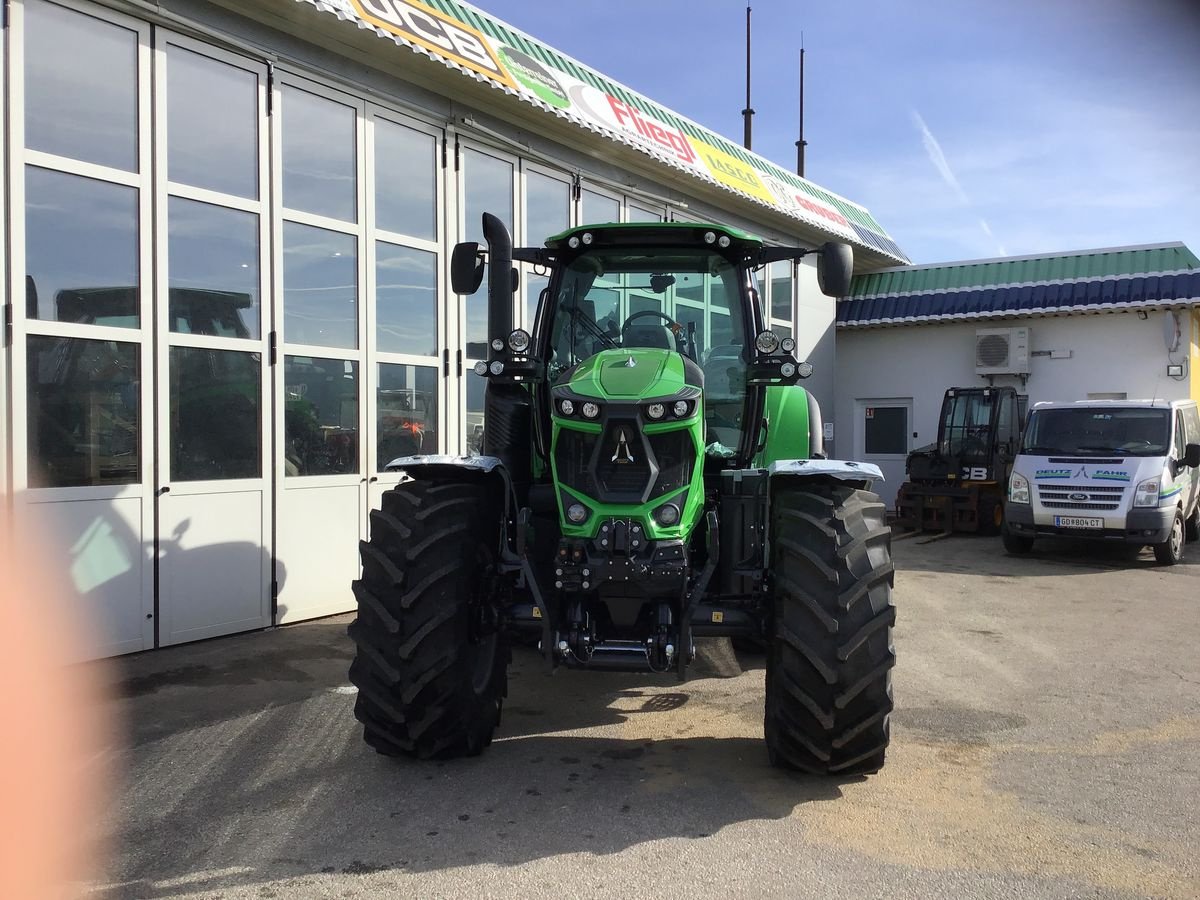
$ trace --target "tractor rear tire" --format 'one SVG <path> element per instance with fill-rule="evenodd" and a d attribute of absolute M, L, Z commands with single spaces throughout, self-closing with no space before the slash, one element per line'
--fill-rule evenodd
<path fill-rule="evenodd" d="M 365 742 L 383 755 L 443 758 L 477 755 L 489 744 L 499 723 L 511 651 L 495 625 L 494 605 L 499 584 L 494 572 L 501 513 L 486 485 L 459 481 L 410 481 L 383 494 L 381 510 L 372 511 L 370 542 L 359 542 L 363 577 L 353 583 L 359 614 L 348 630 L 358 649 L 348 675 L 358 690 L 354 715 L 363 724 Z"/>
<path fill-rule="evenodd" d="M 891 634 L 896 615 L 892 597 L 894 575 L 885 505 L 876 494 L 838 484 L 814 484 L 780 490 L 773 499 L 771 516 L 774 594 L 774 607 L 768 646 L 766 682 L 765 736 L 771 763 L 815 774 L 846 776 L 871 774 L 882 767 L 889 740 L 892 699 L 891 672 L 896 660 Z"/>

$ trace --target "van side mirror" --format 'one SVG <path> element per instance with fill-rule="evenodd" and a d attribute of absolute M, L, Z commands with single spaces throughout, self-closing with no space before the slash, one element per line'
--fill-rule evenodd
<path fill-rule="evenodd" d="M 454 293 L 469 295 L 476 293 L 482 283 L 485 268 L 484 255 L 477 242 L 461 242 L 456 244 L 452 252 L 450 271 L 451 277 L 451 286 Z"/>
<path fill-rule="evenodd" d="M 818 285 L 824 295 L 836 298 L 849 295 L 853 267 L 853 250 L 847 243 L 830 241 L 823 244 L 819 252 L 817 268 Z"/>
<path fill-rule="evenodd" d="M 1186 466 L 1195 468 L 1200 466 L 1200 444 L 1195 443 L 1191 443 L 1186 445 L 1183 462 Z"/>

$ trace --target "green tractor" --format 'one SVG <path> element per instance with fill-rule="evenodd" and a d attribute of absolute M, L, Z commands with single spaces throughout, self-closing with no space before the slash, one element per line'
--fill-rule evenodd
<path fill-rule="evenodd" d="M 501 220 L 483 215 L 486 250 L 473 242 L 456 246 L 450 268 L 455 293 L 474 294 L 487 272 L 489 345 L 475 372 L 487 380 L 481 456 L 405 456 L 388 465 L 405 475 L 371 515 L 371 539 L 361 544 L 362 576 L 353 586 L 359 613 L 349 632 L 358 649 L 350 670 L 366 742 L 382 754 L 437 758 L 476 754 L 489 744 L 500 720 L 512 640 L 537 641 L 547 667 L 685 674 L 700 635 L 759 641 L 766 646 L 765 738 L 771 762 L 817 774 L 858 775 L 879 770 L 888 744 L 894 667 L 891 539 L 883 502 L 869 488 L 882 475 L 876 466 L 825 459 L 818 404 L 797 382 L 813 370 L 794 356 L 795 343 L 766 329 L 754 273 L 766 264 L 817 253 L 821 291 L 834 297 L 847 292 L 852 260 L 849 246 L 830 242 L 818 250 L 773 247 L 728 226 L 675 223 L 609 224 L 574 228 L 548 239 L 544 248 L 515 248 Z M 514 260 L 548 272 L 531 334 L 513 327 Z"/>

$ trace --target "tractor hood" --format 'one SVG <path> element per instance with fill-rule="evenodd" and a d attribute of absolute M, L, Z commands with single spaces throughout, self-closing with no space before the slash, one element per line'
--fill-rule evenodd
<path fill-rule="evenodd" d="M 570 379 L 571 390 L 581 395 L 610 400 L 633 400 L 674 395 L 685 387 L 686 379 L 684 356 L 676 352 L 663 349 L 633 348 L 604 350 L 580 364 Z"/>

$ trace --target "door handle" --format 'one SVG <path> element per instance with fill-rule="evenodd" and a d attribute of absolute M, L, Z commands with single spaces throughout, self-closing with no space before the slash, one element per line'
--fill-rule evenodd
<path fill-rule="evenodd" d="M 375 483 L 379 480 L 378 476 L 373 476 L 368 479 L 368 483 Z"/>
<path fill-rule="evenodd" d="M 163 486 L 157 492 L 159 496 L 165 495 L 165 494 L 169 493 L 171 489 L 170 486 Z"/>

